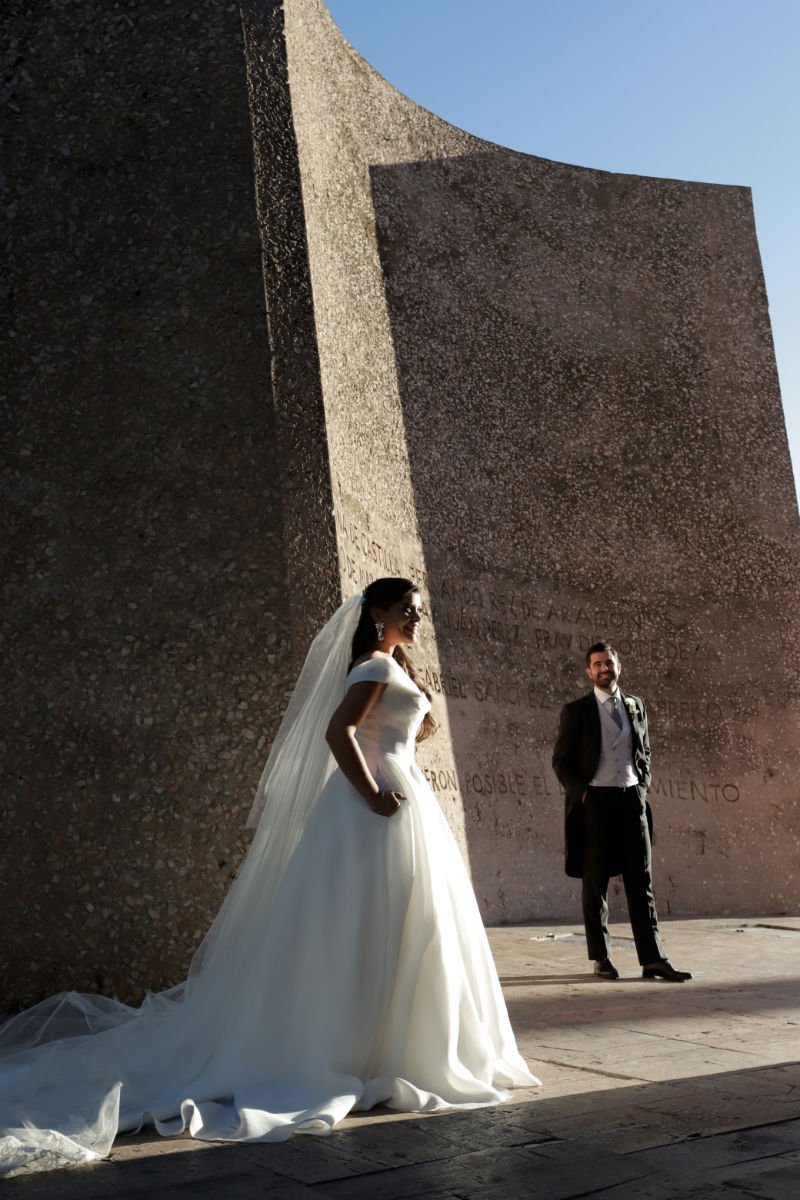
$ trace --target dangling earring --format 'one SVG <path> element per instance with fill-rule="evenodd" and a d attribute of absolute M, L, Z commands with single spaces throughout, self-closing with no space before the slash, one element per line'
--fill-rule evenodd
<path fill-rule="evenodd" d="M 382 621 L 375 619 L 375 624 L 377 639 L 379 643 L 382 642 L 384 635 L 384 624 Z"/>

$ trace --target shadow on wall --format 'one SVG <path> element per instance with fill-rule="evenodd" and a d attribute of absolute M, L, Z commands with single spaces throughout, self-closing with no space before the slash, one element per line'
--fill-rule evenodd
<path fill-rule="evenodd" d="M 16 669 L 8 680 L 4 804 L 9 830 L 0 871 L 6 933 L 0 948 L 1 1006 L 68 988 L 106 991 L 130 1000 L 182 978 L 191 952 L 215 911 L 248 840 L 243 823 L 291 677 L 281 513 L 257 231 L 253 219 L 252 158 L 239 18 L 235 8 L 201 3 L 193 21 L 165 6 L 83 11 L 47 0 L 9 20 L 18 43 L 17 114 L 9 127 L 17 184 L 10 324 L 15 331 L 16 439 L 2 505 L 12 533 L 5 549 L 9 583 L 2 615 Z"/>
<path fill-rule="evenodd" d="M 721 416 L 740 383 L 732 366 L 720 388 L 721 363 L 736 361 L 734 311 L 745 295 L 760 320 L 764 299 L 747 190 L 585 171 L 500 149 L 461 157 L 370 167 L 373 204 L 419 530 L 429 575 L 438 650 L 460 778 L 471 864 L 484 915 L 494 921 L 556 912 L 569 894 L 561 869 L 561 802 L 549 761 L 560 705 L 584 688 L 583 652 L 598 637 L 622 638 L 632 647 L 627 682 L 650 697 L 668 677 L 666 610 L 670 598 L 699 595 L 727 565 L 718 538 L 720 522 L 736 512 L 747 521 L 747 503 L 723 444 Z M 686 677 L 678 682 L 688 696 L 703 683 Z"/>

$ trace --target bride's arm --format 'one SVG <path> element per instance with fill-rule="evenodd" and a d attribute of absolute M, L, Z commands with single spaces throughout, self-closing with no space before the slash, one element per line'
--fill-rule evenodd
<path fill-rule="evenodd" d="M 382 791 L 370 772 L 355 736 L 356 730 L 382 695 L 386 687 L 385 683 L 374 681 L 365 681 L 352 684 L 332 717 L 326 732 L 326 740 L 342 772 L 375 812 L 384 816 L 392 816 L 398 809 L 403 798 L 399 793 Z"/>

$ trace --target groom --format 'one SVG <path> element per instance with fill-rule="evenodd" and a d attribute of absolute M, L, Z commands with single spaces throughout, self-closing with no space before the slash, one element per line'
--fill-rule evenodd
<path fill-rule="evenodd" d="M 690 972 L 677 971 L 665 956 L 660 938 L 651 874 L 651 814 L 645 796 L 651 780 L 649 740 L 645 704 L 640 698 L 622 693 L 618 686 L 621 666 L 617 652 L 606 642 L 597 642 L 586 654 L 586 673 L 594 687 L 590 693 L 564 706 L 553 754 L 553 767 L 566 792 L 566 874 L 582 878 L 582 904 L 589 958 L 595 960 L 594 971 L 601 979 L 616 980 L 620 974 L 610 958 L 607 893 L 610 876 L 622 874 L 633 935 L 644 978 L 682 982 L 693 977 Z"/>

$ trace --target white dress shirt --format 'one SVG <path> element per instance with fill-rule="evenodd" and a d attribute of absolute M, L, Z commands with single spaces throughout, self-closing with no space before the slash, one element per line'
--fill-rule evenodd
<path fill-rule="evenodd" d="M 594 693 L 599 710 L 601 731 L 601 751 L 597 769 L 589 786 L 626 788 L 637 785 L 639 780 L 634 767 L 631 722 L 618 688 L 612 695 L 595 686 Z M 614 694 L 617 699 L 616 708 L 622 719 L 621 731 L 611 713 L 609 701 Z"/>

